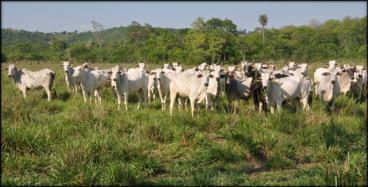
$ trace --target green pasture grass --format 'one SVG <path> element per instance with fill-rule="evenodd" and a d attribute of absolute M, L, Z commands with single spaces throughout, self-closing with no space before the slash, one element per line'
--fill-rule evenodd
<path fill-rule="evenodd" d="M 159 99 L 137 110 L 137 96 L 131 95 L 128 112 L 117 110 L 116 99 L 109 88 L 102 92 L 102 105 L 85 103 L 81 94 L 68 94 L 62 69 L 55 63 L 19 63 L 20 66 L 35 70 L 48 67 L 56 72 L 56 85 L 57 97 L 48 103 L 44 91 L 29 91 L 27 99 L 23 99 L 21 92 L 15 88 L 4 69 L 7 64 L 2 64 L 1 120 L 2 185 L 106 185 L 110 184 L 131 185 L 350 185 L 367 185 L 367 128 L 366 124 L 367 110 L 366 103 L 358 103 L 350 96 L 338 96 L 335 109 L 332 113 L 327 112 L 324 103 L 314 96 L 310 111 L 297 112 L 294 107 L 288 105 L 276 114 L 257 114 L 251 101 L 239 103 L 239 113 L 229 114 L 226 109 L 227 101 L 222 96 L 220 104 L 214 111 L 207 111 L 201 106 L 198 115 L 192 119 L 189 111 L 175 109 L 171 118 L 168 111 L 161 111 Z M 95 64 L 101 68 L 112 67 L 112 64 Z M 323 64 L 313 64 L 309 74 L 318 66 Z M 148 65 L 148 69 L 160 66 Z M 132 67 L 134 63 L 125 66 Z"/>

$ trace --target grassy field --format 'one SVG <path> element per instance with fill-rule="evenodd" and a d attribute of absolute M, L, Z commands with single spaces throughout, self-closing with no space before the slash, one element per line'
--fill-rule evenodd
<path fill-rule="evenodd" d="M 367 103 L 357 103 L 349 96 L 338 96 L 336 110 L 332 113 L 326 112 L 324 104 L 314 97 L 310 111 L 297 113 L 293 107 L 287 107 L 275 115 L 268 114 L 262 115 L 255 112 L 252 101 L 241 105 L 240 114 L 228 114 L 222 106 L 212 112 L 206 111 L 201 106 L 200 117 L 192 118 L 189 111 L 179 113 L 175 107 L 173 118 L 169 116 L 168 111 L 162 111 L 158 100 L 136 111 L 137 97 L 132 96 L 129 105 L 129 111 L 117 111 L 117 104 L 110 88 L 103 91 L 102 106 L 84 103 L 81 95 L 71 95 L 67 93 L 62 69 L 58 64 L 34 63 L 20 63 L 21 67 L 37 70 L 46 67 L 56 71 L 56 90 L 58 94 L 56 99 L 48 103 L 44 91 L 30 91 L 27 99 L 23 99 L 21 92 L 12 83 L 4 69 L 8 64 L 2 64 L 1 117 L 1 149 L 2 185 L 48 184 L 69 185 L 115 184 L 128 185 L 337 185 L 367 185 Z M 102 64 L 98 67 L 112 67 L 108 64 Z M 223 106 L 228 102 L 222 97 Z M 314 71 L 315 65 L 309 73 Z"/>

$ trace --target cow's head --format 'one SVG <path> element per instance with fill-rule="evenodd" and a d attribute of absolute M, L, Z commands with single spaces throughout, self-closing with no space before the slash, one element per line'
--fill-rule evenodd
<path fill-rule="evenodd" d="M 321 74 L 321 75 L 325 77 L 328 76 L 330 77 L 330 81 L 332 81 L 330 83 L 334 85 L 336 82 L 337 76 L 339 76 L 342 74 L 337 71 L 332 71 L 330 72 L 325 72 Z"/>
<path fill-rule="evenodd" d="M 270 78 L 271 73 L 267 72 L 263 72 L 259 74 L 261 74 L 261 80 L 262 86 L 263 88 L 267 88 L 268 83 L 271 79 L 272 81 L 272 78 Z"/>
<path fill-rule="evenodd" d="M 137 68 L 142 69 L 140 70 L 145 71 L 146 69 L 146 65 L 143 63 L 138 63 Z"/>
<path fill-rule="evenodd" d="M 81 65 L 81 66 L 84 70 L 91 69 L 91 67 L 90 63 L 86 62 Z"/>
<path fill-rule="evenodd" d="M 333 69 L 337 67 L 337 64 L 335 60 L 331 60 L 331 62 L 330 60 L 328 64 L 329 68 L 329 69 Z"/>
<path fill-rule="evenodd" d="M 69 61 L 62 61 L 61 67 L 62 65 L 64 69 L 65 74 L 66 73 L 67 73 L 69 68 L 73 67 L 72 66 L 72 63 L 71 65 Z"/>
<path fill-rule="evenodd" d="M 198 69 L 202 71 L 207 69 L 208 68 L 208 64 L 207 63 L 203 63 L 199 65 L 198 68 Z"/>
<path fill-rule="evenodd" d="M 220 78 L 224 76 L 224 72 L 222 67 L 220 66 L 222 65 L 214 65 L 211 71 L 211 73 L 217 80 L 218 82 Z"/>
<path fill-rule="evenodd" d="M 111 85 L 113 89 L 116 89 L 117 87 L 117 83 L 118 85 L 119 78 L 122 73 L 118 65 L 114 67 L 111 70 Z"/>
<path fill-rule="evenodd" d="M 8 77 L 12 77 L 13 76 L 14 77 L 16 73 L 17 70 L 16 65 L 12 64 L 9 64 L 8 68 L 5 69 L 8 70 Z"/>
<path fill-rule="evenodd" d="M 288 69 L 293 69 L 295 65 L 295 62 L 289 62 L 288 65 Z"/>
<path fill-rule="evenodd" d="M 184 71 L 184 70 L 181 65 L 179 65 L 174 68 L 173 69 L 174 71 L 178 73 Z"/>
<path fill-rule="evenodd" d="M 163 68 L 166 69 L 172 69 L 173 67 L 171 63 L 169 64 L 164 64 Z"/>
<path fill-rule="evenodd" d="M 219 78 L 218 76 L 219 72 L 211 71 L 209 73 L 205 73 L 204 76 L 205 76 L 205 80 L 206 92 L 214 96 L 217 96 L 219 92 Z"/>
<path fill-rule="evenodd" d="M 79 66 L 77 67 L 76 67 L 74 72 L 72 76 L 72 77 L 76 78 L 79 77 L 83 70 L 84 72 L 86 70 L 84 66 Z"/>

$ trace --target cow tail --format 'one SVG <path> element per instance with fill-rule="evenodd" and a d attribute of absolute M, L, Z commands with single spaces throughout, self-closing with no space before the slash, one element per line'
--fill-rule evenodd
<path fill-rule="evenodd" d="M 49 73 L 50 77 L 49 87 L 50 91 L 52 88 L 52 91 L 55 98 L 56 96 L 56 92 L 55 85 L 56 85 L 55 81 L 56 83 L 55 78 L 56 76 L 54 72 L 51 72 Z"/>

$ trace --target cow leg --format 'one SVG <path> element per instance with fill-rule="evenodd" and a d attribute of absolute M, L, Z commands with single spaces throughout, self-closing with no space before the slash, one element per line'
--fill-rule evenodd
<path fill-rule="evenodd" d="M 96 90 L 93 92 L 94 96 L 94 101 L 97 105 L 97 101 L 98 95 L 97 90 Z"/>
<path fill-rule="evenodd" d="M 121 97 L 119 93 L 117 93 L 117 97 L 118 107 L 118 111 L 120 111 Z"/>
<path fill-rule="evenodd" d="M 126 91 L 124 94 L 124 101 L 125 109 L 127 112 L 128 109 L 128 105 L 127 107 L 128 103 L 128 94 Z"/>
<path fill-rule="evenodd" d="M 87 92 L 83 89 L 82 88 L 82 93 L 84 100 L 84 102 L 87 102 L 86 93 Z"/>
<path fill-rule="evenodd" d="M 263 102 L 259 102 L 258 105 L 258 112 L 260 115 L 263 111 Z"/>
<path fill-rule="evenodd" d="M 171 117 L 172 113 L 176 97 L 177 93 L 172 91 L 170 91 L 170 115 Z"/>
<path fill-rule="evenodd" d="M 152 93 L 153 97 L 153 101 L 157 100 L 156 99 L 156 94 L 153 89 Z"/>
<path fill-rule="evenodd" d="M 308 96 L 304 96 L 302 100 L 303 110 L 309 110 L 309 108 L 308 97 L 310 96 L 306 95 Z"/>
<path fill-rule="evenodd" d="M 163 95 L 160 89 L 158 89 L 158 91 L 161 103 L 161 109 L 164 110 L 165 110 L 165 106 L 163 105 L 165 105 L 164 100 L 164 98 L 165 97 L 166 100 L 166 93 L 163 97 Z"/>
<path fill-rule="evenodd" d="M 190 99 L 191 110 L 191 114 L 193 118 L 194 117 L 195 105 L 195 99 Z"/>
<path fill-rule="evenodd" d="M 24 98 L 26 98 L 26 88 L 22 88 L 21 90 Z"/>
<path fill-rule="evenodd" d="M 210 106 L 210 103 L 209 98 L 206 98 L 205 101 L 206 109 L 205 107 L 206 111 L 207 111 Z"/>
<path fill-rule="evenodd" d="M 46 100 L 51 101 L 51 92 L 49 88 L 45 87 L 45 90 L 47 94 L 48 98 L 48 99 Z"/>
<path fill-rule="evenodd" d="M 182 99 L 184 100 L 184 105 L 185 111 L 188 111 L 188 105 L 187 107 L 188 103 L 188 99 L 186 98 Z"/>
<path fill-rule="evenodd" d="M 66 77 L 65 81 L 66 80 L 67 89 L 69 93 L 71 92 L 69 83 L 70 79 L 69 81 Z M 66 76 L 67 76 L 67 75 L 66 74 Z"/>
<path fill-rule="evenodd" d="M 147 93 L 148 97 L 148 101 L 150 104 L 151 100 L 151 91 L 150 89 Z"/>
<path fill-rule="evenodd" d="M 278 100 L 280 101 L 277 101 L 276 108 L 277 106 L 277 111 L 280 111 L 282 108 L 282 100 Z"/>
<path fill-rule="evenodd" d="M 302 103 L 301 99 L 297 98 L 295 99 L 296 111 L 299 112 L 302 110 Z M 304 106 L 303 107 L 304 109 Z"/>
<path fill-rule="evenodd" d="M 89 101 L 92 105 L 92 93 L 88 92 L 89 100 Z"/>
<path fill-rule="evenodd" d="M 139 101 L 138 102 L 137 111 L 139 109 L 141 104 L 142 98 L 142 91 L 139 91 L 138 96 Z"/>
<path fill-rule="evenodd" d="M 141 94 L 143 94 L 143 97 L 144 107 L 147 108 L 147 91 L 145 91 Z"/>
<path fill-rule="evenodd" d="M 318 94 L 318 84 L 316 82 L 314 88 L 315 86 L 315 95 L 317 98 Z"/>
<path fill-rule="evenodd" d="M 181 111 L 184 104 L 182 103 L 184 103 L 183 98 L 179 96 L 177 99 L 178 103 L 178 107 L 179 111 Z"/>
<path fill-rule="evenodd" d="M 164 99 L 161 99 L 162 105 L 162 110 L 166 110 L 166 100 L 167 94 L 164 94 L 166 95 L 162 98 Z"/>
<path fill-rule="evenodd" d="M 274 102 L 270 102 L 268 103 L 271 114 L 274 114 L 275 110 L 275 103 Z"/>
<path fill-rule="evenodd" d="M 95 90 L 96 96 L 98 99 L 100 106 L 102 104 L 102 100 L 100 92 L 97 90 Z M 96 102 L 97 104 L 97 101 Z"/>

